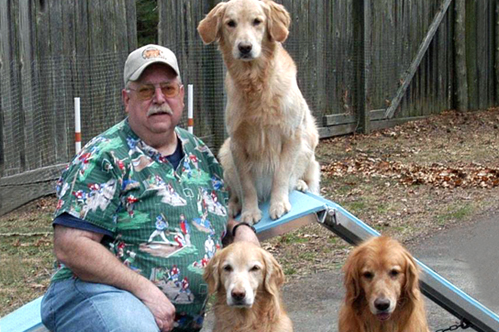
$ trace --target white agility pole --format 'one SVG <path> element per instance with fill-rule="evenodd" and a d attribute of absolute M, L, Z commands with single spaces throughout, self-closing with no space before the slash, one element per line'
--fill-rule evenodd
<path fill-rule="evenodd" d="M 194 85 L 190 84 L 188 86 L 188 132 L 192 134 L 193 134 L 193 127 L 194 123 L 193 114 L 193 86 Z"/>
<path fill-rule="evenodd" d="M 81 149 L 81 132 L 80 111 L 80 100 L 79 96 L 74 98 L 75 118 L 75 154 L 79 153 Z"/>

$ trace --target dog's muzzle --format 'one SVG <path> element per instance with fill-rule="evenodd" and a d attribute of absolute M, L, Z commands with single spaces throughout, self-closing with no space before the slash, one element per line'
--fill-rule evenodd
<path fill-rule="evenodd" d="M 246 292 L 244 291 L 240 291 L 233 290 L 230 294 L 230 300 L 228 304 L 228 305 L 238 307 L 251 307 L 252 305 L 249 300 L 246 296 Z"/>
<path fill-rule="evenodd" d="M 380 321 L 384 321 L 389 319 L 391 315 L 390 309 L 391 307 L 391 302 L 389 299 L 385 298 L 377 298 L 374 302 L 374 306 L 376 310 L 376 316 Z"/>
<path fill-rule="evenodd" d="M 253 59 L 253 55 L 252 52 L 253 48 L 251 44 L 249 43 L 239 43 L 238 45 L 239 57 L 240 59 L 245 60 L 251 60 Z"/>

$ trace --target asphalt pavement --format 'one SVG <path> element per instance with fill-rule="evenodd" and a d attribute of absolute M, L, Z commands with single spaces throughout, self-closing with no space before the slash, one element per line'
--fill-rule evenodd
<path fill-rule="evenodd" d="M 408 248 L 416 258 L 495 313 L 499 314 L 499 211 L 478 217 L 473 222 L 455 226 L 437 233 L 416 243 L 409 244 Z M 342 284 L 342 273 L 339 269 L 311 275 L 287 282 L 283 289 L 283 299 L 296 332 L 318 331 L 322 332 L 337 331 L 337 318 L 344 295 L 344 290 Z M 425 297 L 429 324 L 431 331 L 448 327 L 459 322 L 455 317 Z M 212 314 L 208 314 L 203 332 L 212 331 L 213 318 Z"/>

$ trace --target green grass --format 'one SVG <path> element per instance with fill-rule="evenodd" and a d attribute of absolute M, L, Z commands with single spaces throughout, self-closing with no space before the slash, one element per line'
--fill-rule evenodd
<path fill-rule="evenodd" d="M 305 243 L 309 242 L 309 239 L 302 236 L 298 233 L 289 233 L 291 234 L 286 234 L 281 237 L 280 240 L 281 243 Z"/>
<path fill-rule="evenodd" d="M 36 206 L 29 208 L 23 208 L 15 214 L 9 214 L 0 218 L 0 318 L 26 303 L 42 295 L 48 286 L 54 261 L 52 239 L 52 208 L 42 208 Z"/>
<path fill-rule="evenodd" d="M 283 268 L 284 274 L 289 276 L 292 275 L 296 274 L 297 270 L 293 267 L 291 266 L 287 266 Z"/>
<path fill-rule="evenodd" d="M 442 226 L 450 222 L 454 222 L 458 221 L 463 220 L 469 216 L 474 212 L 474 207 L 470 204 L 466 204 L 463 206 L 449 206 L 448 210 L 446 213 L 436 216 L 437 224 Z"/>

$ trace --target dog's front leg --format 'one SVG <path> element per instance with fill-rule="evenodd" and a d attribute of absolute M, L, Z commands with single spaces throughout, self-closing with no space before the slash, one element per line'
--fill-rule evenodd
<path fill-rule="evenodd" d="M 274 173 L 271 195 L 269 214 L 272 219 L 277 219 L 292 209 L 289 201 L 289 185 L 290 179 L 293 175 L 297 156 L 299 150 L 298 147 L 300 143 L 298 134 L 294 136 L 284 140 L 282 144 L 279 163 Z"/>
<path fill-rule="evenodd" d="M 231 152 L 233 156 L 234 163 L 242 190 L 242 208 L 241 221 L 252 225 L 260 220 L 262 216 L 259 208 L 258 207 L 258 197 L 250 167 L 250 164 L 247 153 L 243 145 L 238 145 L 235 143 L 231 143 Z"/>

